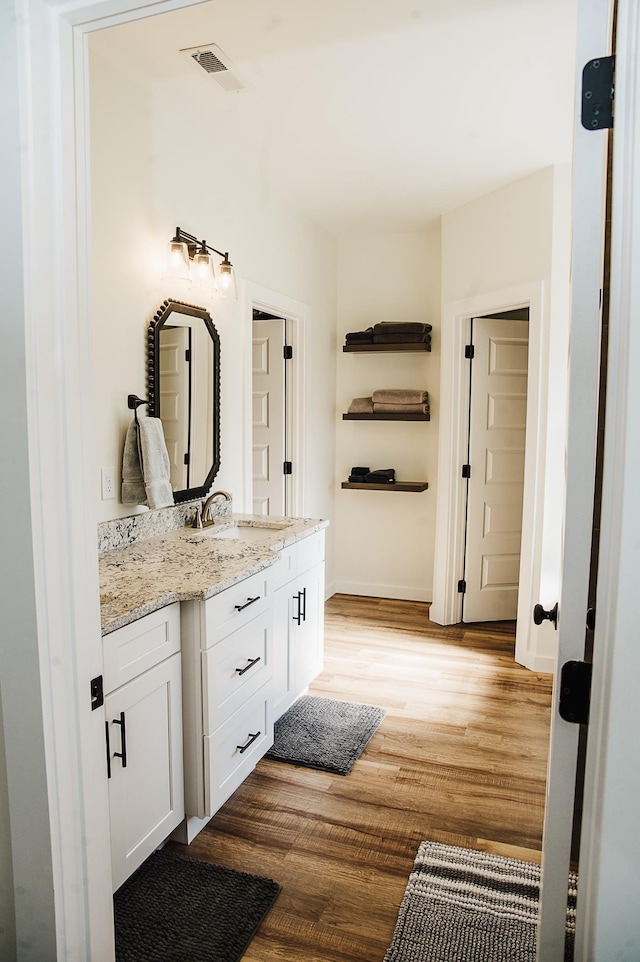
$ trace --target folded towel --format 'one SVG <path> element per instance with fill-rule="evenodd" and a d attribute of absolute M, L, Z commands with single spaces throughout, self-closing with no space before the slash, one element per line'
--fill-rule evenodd
<path fill-rule="evenodd" d="M 430 344 L 431 340 L 431 335 L 427 333 L 415 332 L 391 332 L 387 333 L 373 334 L 373 344 L 379 343 L 381 344 L 388 343 L 425 343 Z"/>
<path fill-rule="evenodd" d="M 415 389 L 381 389 L 373 391 L 372 397 L 373 403 L 398 404 L 423 404 L 428 403 L 428 392 Z"/>
<path fill-rule="evenodd" d="M 122 503 L 147 504 L 152 510 L 175 504 L 170 481 L 170 466 L 161 419 L 152 417 L 139 417 L 138 421 L 134 421 L 128 426 L 123 455 Z"/>
<path fill-rule="evenodd" d="M 380 414 L 386 413 L 390 414 L 423 414 L 428 415 L 430 412 L 429 404 L 403 404 L 373 403 L 373 414 Z"/>
<path fill-rule="evenodd" d="M 378 469 L 366 475 L 364 480 L 368 483 L 395 483 L 395 469 L 390 468 L 388 469 Z"/>
<path fill-rule="evenodd" d="M 350 332 L 345 335 L 345 339 L 346 343 L 357 343 L 359 342 L 370 343 L 373 335 L 373 328 L 371 327 L 363 331 L 355 332 Z"/>
<path fill-rule="evenodd" d="M 432 331 L 432 325 L 418 322 L 398 321 L 382 321 L 374 325 L 373 330 L 374 335 L 393 333 L 421 333 L 425 334 Z"/>
<path fill-rule="evenodd" d="M 367 474 L 371 471 L 370 467 L 364 467 L 356 466 L 351 468 L 351 472 L 350 473 L 352 476 L 357 475 L 361 475 L 363 476 Z"/>
<path fill-rule="evenodd" d="M 366 397 L 364 398 L 354 398 L 350 404 L 347 413 L 351 414 L 360 413 L 373 413 L 373 402 L 371 397 Z"/>

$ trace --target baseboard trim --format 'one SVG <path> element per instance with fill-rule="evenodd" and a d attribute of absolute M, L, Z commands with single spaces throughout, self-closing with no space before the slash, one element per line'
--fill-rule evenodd
<path fill-rule="evenodd" d="M 419 588 L 408 586 L 367 584 L 352 582 L 338 582 L 333 585 L 334 593 L 347 594 L 412 601 L 427 602 L 432 602 L 432 589 Z"/>

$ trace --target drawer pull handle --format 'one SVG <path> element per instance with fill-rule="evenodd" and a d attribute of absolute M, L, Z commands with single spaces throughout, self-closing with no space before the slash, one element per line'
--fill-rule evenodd
<path fill-rule="evenodd" d="M 235 671 L 240 676 L 242 675 L 255 665 L 259 661 L 261 656 L 256 656 L 258 657 L 252 659 L 250 658 L 245 666 L 241 668 L 236 668 Z"/>
<path fill-rule="evenodd" d="M 253 743 L 262 733 L 259 731 L 255 733 L 250 733 L 247 741 L 242 745 L 237 745 L 236 747 L 240 754 L 243 754 Z"/>
<path fill-rule="evenodd" d="M 119 719 L 113 719 L 113 724 L 117 724 L 121 726 L 121 745 L 122 751 L 113 753 L 114 757 L 119 757 L 122 761 L 122 768 L 127 767 L 127 758 L 126 735 L 125 713 L 121 710 Z"/>
<path fill-rule="evenodd" d="M 252 598 L 249 598 L 244 604 L 240 605 L 235 605 L 235 609 L 239 612 L 243 610 L 259 600 L 261 596 L 256 596 Z"/>

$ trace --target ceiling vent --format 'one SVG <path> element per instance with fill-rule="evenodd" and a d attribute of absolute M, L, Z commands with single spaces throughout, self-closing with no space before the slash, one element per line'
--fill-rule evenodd
<path fill-rule="evenodd" d="M 246 89 L 246 84 L 241 81 L 235 72 L 231 61 L 216 44 L 208 44 L 199 47 L 185 48 L 180 51 L 188 56 L 218 83 L 225 92 L 235 92 Z"/>

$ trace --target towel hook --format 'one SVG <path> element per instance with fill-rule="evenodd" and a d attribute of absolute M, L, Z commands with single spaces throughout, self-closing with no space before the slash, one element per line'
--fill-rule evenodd
<path fill-rule="evenodd" d="M 128 397 L 128 408 L 134 411 L 134 417 L 137 425 L 139 423 L 138 420 L 137 408 L 141 405 L 145 405 L 148 404 L 148 401 L 140 398 L 137 395 L 131 394 Z"/>

